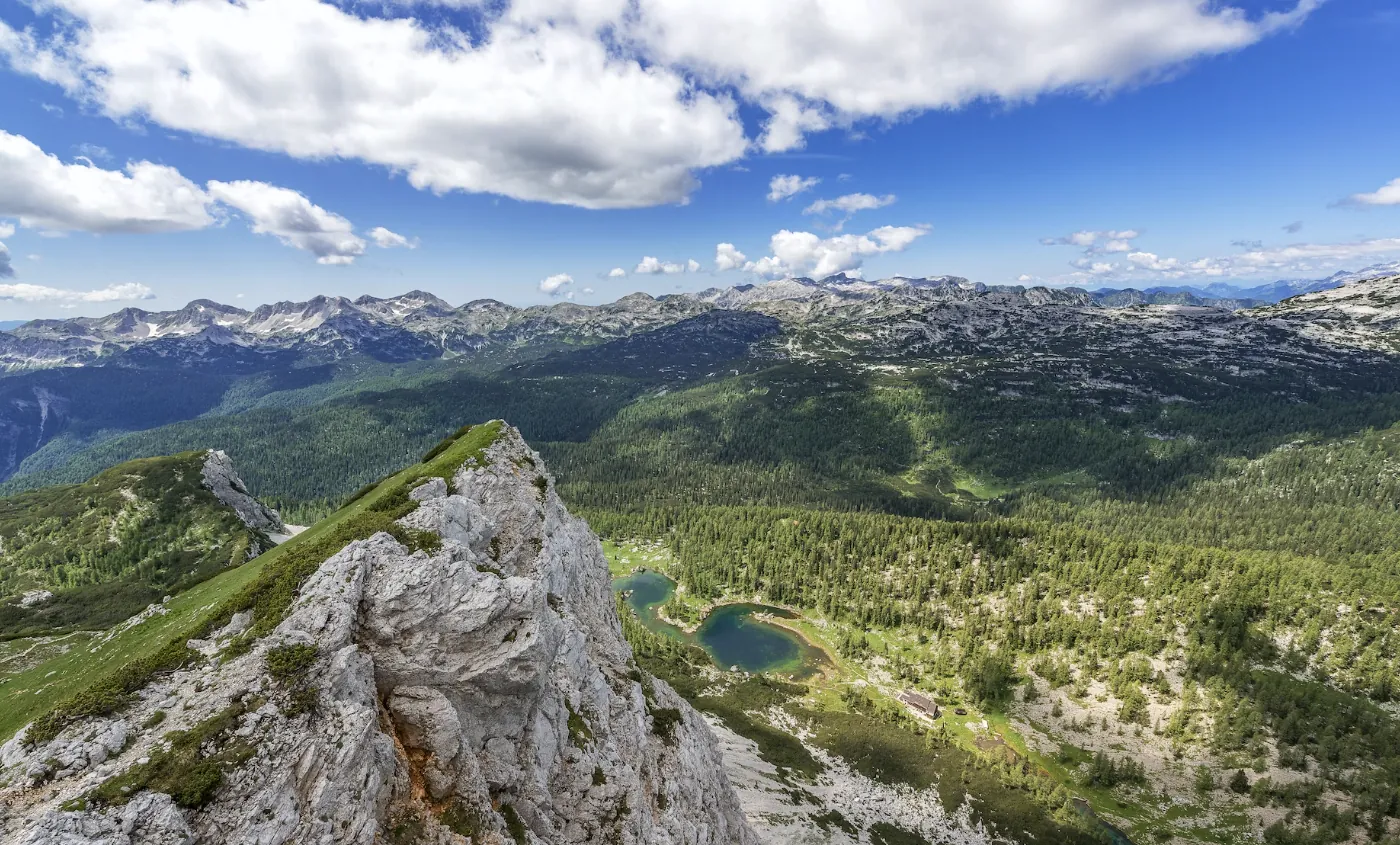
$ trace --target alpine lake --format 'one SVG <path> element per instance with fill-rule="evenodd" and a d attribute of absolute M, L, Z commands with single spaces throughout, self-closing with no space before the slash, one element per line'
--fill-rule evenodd
<path fill-rule="evenodd" d="M 614 591 L 624 596 L 628 605 L 648 629 L 702 648 L 721 669 L 763 673 L 780 673 L 799 680 L 823 673 L 832 663 L 824 650 L 809 643 L 796 633 L 769 620 L 798 619 L 798 615 L 786 609 L 760 604 L 742 603 L 722 604 L 710 611 L 693 633 L 663 620 L 657 611 L 675 593 L 676 583 L 656 570 L 641 569 L 613 580 Z"/>

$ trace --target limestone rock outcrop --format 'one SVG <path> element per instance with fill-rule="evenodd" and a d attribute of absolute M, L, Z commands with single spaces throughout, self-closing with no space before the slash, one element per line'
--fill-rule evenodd
<path fill-rule="evenodd" d="M 203 484 L 223 503 L 234 510 L 245 525 L 257 531 L 281 533 L 286 530 L 278 512 L 264 505 L 251 495 L 234 469 L 232 459 L 222 450 L 209 450 L 202 471 Z"/>
<path fill-rule="evenodd" d="M 73 724 L 49 742 L 26 745 L 22 734 L 7 744 L 0 776 L 0 839 L 34 845 L 166 845 L 170 843 L 494 843 L 621 843 L 625 845 L 749 845 L 756 842 L 724 772 L 715 738 L 704 721 L 665 684 L 640 672 L 622 635 L 602 547 L 585 523 L 565 510 L 542 461 L 508 425 L 479 461 L 467 461 L 448 483 L 434 478 L 411 491 L 419 507 L 401 521 L 406 527 L 437 535 L 436 551 L 412 551 L 386 532 L 347 545 L 310 575 L 281 624 L 244 654 L 222 662 L 216 654 L 151 683 L 117 719 L 130 734 L 112 755 L 68 753 L 61 769 L 29 776 L 29 768 L 107 726 L 99 745 L 110 751 L 113 717 Z M 220 784 L 202 801 L 192 801 L 181 786 L 168 795 L 147 789 L 107 803 L 82 800 L 168 751 L 168 732 L 206 729 L 211 724 L 223 725 L 197 748 L 224 768 Z M 293 687 L 273 668 L 300 654 L 305 664 Z"/>

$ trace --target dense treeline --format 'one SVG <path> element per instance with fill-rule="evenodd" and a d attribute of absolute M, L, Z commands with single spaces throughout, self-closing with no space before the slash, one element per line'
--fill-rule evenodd
<path fill-rule="evenodd" d="M 1116 660 L 1135 652 L 1155 654 L 1176 643 L 1181 622 L 1204 645 L 1242 651 L 1257 638 L 1287 633 L 1296 635 L 1296 646 L 1278 659 L 1309 662 L 1346 689 L 1386 702 L 1396 695 L 1395 680 L 1400 651 L 1400 579 L 1383 570 L 1334 566 L 1324 560 L 1285 553 L 1229 550 L 1132 541 L 1073 526 L 1009 518 L 962 523 L 860 513 L 757 507 L 654 509 L 631 515 L 589 514 L 598 530 L 621 536 L 663 536 L 681 561 L 680 580 L 692 592 L 705 598 L 725 591 L 764 595 L 776 602 L 819 610 L 824 615 L 865 627 L 914 627 L 937 635 L 948 631 L 966 644 L 993 641 L 1030 654 L 1056 648 L 1085 652 L 1099 660 Z"/>
<path fill-rule="evenodd" d="M 1288 472 L 1278 451 L 1297 440 L 1323 445 L 1387 430 L 1400 418 L 1400 400 L 1393 395 L 1315 388 L 1302 376 L 1285 391 L 1277 380 L 1183 378 L 1179 373 L 1151 370 L 1120 386 L 1103 386 L 1124 375 L 1086 367 L 1072 380 L 969 361 L 925 366 L 897 374 L 863 371 L 828 362 L 786 364 L 696 385 L 586 371 L 537 377 L 527 368 L 494 375 L 435 371 L 406 380 L 402 388 L 352 393 L 339 381 L 267 395 L 251 390 L 259 403 L 288 403 L 186 422 L 110 439 L 77 454 L 69 462 L 11 481 L 6 491 L 80 479 L 124 459 L 198 448 L 221 447 L 234 456 L 254 493 L 315 516 L 361 485 L 393 471 L 464 422 L 509 418 L 546 455 L 572 503 L 622 512 L 652 503 L 798 505 L 964 519 L 991 512 L 1060 519 L 1084 509 L 1107 529 L 1138 535 L 1143 508 L 1161 503 L 1158 539 L 1218 545 L 1270 548 L 1313 554 L 1321 543 L 1303 543 L 1306 521 L 1295 518 L 1300 507 L 1330 506 L 1314 520 L 1320 526 L 1345 526 L 1348 537 L 1328 537 L 1327 548 L 1395 547 L 1388 536 L 1368 535 L 1352 499 L 1314 502 L 1306 476 L 1295 491 L 1222 485 L 1208 497 L 1231 509 L 1212 536 L 1181 530 L 1205 521 L 1200 492 L 1254 459 L 1271 459 L 1270 472 Z M 1264 523 L 1255 518 L 1262 508 L 1279 513 L 1278 493 L 1301 499 L 1291 513 Z M 1192 391 L 1199 400 L 1162 402 L 1156 396 Z M 1362 493 L 1383 503 L 1384 490 Z M 990 506 L 979 501 L 987 496 L 1006 498 Z M 1358 456 L 1361 472 L 1373 456 Z"/>
<path fill-rule="evenodd" d="M 1240 549 L 1265 549 L 1296 552 L 1350 565 L 1382 569 L 1394 578 L 1400 571 L 1400 428 L 1368 429 L 1341 440 L 1323 440 L 1315 436 L 1285 444 L 1252 460 L 1232 459 L 1209 479 L 1135 498 L 1056 491 L 1030 494 L 1014 499 L 1007 511 L 1043 519 L 1071 519 L 1116 534 L 1148 537 L 1174 543 Z"/>
<path fill-rule="evenodd" d="M 192 449 L 220 448 L 230 453 L 251 491 L 282 503 L 337 501 L 356 489 L 414 462 L 423 451 L 463 424 L 495 418 L 517 419 L 526 436 L 537 442 L 584 438 L 634 396 L 634 384 L 605 377 L 528 379 L 506 382 L 461 373 L 420 386 L 355 395 L 305 407 L 268 407 L 226 416 L 208 417 L 114 438 L 87 450 L 60 469 L 15 479 L 3 488 L 10 490 L 71 481 L 133 457 L 174 453 Z"/>

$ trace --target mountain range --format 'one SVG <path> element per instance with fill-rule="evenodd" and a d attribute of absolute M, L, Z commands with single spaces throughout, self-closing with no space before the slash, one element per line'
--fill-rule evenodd
<path fill-rule="evenodd" d="M 1396 307 L 1388 299 L 1397 275 L 1345 281 L 1341 287 L 1296 296 L 1280 304 L 1236 310 L 1199 304 L 1189 293 L 1161 294 L 1173 304 L 1152 304 L 1074 289 L 984 286 L 956 277 L 867 281 L 840 275 L 820 280 L 794 279 L 654 297 L 639 292 L 598 307 L 569 302 L 522 308 L 482 299 L 456 307 L 420 290 L 387 299 L 323 297 L 244 310 L 201 299 L 171 313 L 125 309 L 105 317 L 33 321 L 0 336 L 0 362 L 10 373 L 0 378 L 0 480 L 64 463 L 73 451 L 115 435 L 277 401 L 303 402 L 363 389 L 370 374 L 452 372 L 577 372 L 581 368 L 682 378 L 703 376 L 734 355 L 753 360 L 827 360 L 895 367 L 974 356 L 981 367 L 1053 377 L 1071 373 L 1086 387 L 1106 377 L 1124 384 L 1142 381 L 1145 364 L 1195 380 L 1201 368 L 1267 373 L 1281 364 L 1338 373 L 1346 380 L 1368 371 L 1368 356 L 1393 347 Z"/>
<path fill-rule="evenodd" d="M 247 310 L 199 299 L 177 311 L 152 312 L 130 307 L 104 317 L 30 321 L 0 332 L 0 367 L 8 371 L 102 364 L 163 368 L 197 366 L 247 372 L 310 358 L 326 361 L 357 353 L 386 363 L 498 353 L 525 346 L 576 345 L 623 337 L 673 323 L 712 309 L 751 309 L 801 323 L 860 302 L 879 310 L 893 300 L 910 304 L 991 301 L 1020 297 L 1030 305 L 1051 304 L 1115 310 L 1140 305 L 1176 305 L 1234 310 L 1258 307 L 1287 297 L 1337 287 L 1359 279 L 1386 275 L 1383 266 L 1358 273 L 1340 273 L 1320 281 L 1280 281 L 1250 289 L 1218 284 L 1202 288 L 1185 287 L 1086 291 L 1076 288 L 989 286 L 952 276 L 866 280 L 839 274 L 819 280 L 798 278 L 655 297 L 640 292 L 599 307 L 570 302 L 521 308 L 486 298 L 455 307 L 430 293 L 415 291 L 389 298 L 319 296 L 305 302 L 281 302 Z"/>
<path fill-rule="evenodd" d="M 1339 271 L 1325 278 L 1282 280 L 1260 285 L 1246 286 L 1217 282 L 1200 287 L 1188 286 L 1161 286 L 1145 288 L 1144 294 L 1164 294 L 1185 293 L 1207 299 L 1238 300 L 1254 300 L 1265 303 L 1275 303 L 1294 296 L 1335 288 L 1353 281 L 1400 273 L 1400 261 L 1373 265 L 1354 271 Z"/>

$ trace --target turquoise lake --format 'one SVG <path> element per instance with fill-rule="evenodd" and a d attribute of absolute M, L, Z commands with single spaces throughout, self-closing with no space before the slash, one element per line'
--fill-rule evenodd
<path fill-rule="evenodd" d="M 663 574 L 647 570 L 613 580 L 614 591 L 627 594 L 626 603 L 649 629 L 701 647 L 723 669 L 737 668 L 748 672 L 782 672 L 799 678 L 812 675 L 831 663 L 824 652 L 787 629 L 763 621 L 762 616 L 796 619 L 797 615 L 785 609 L 755 604 L 724 604 L 710 613 L 693 635 L 659 619 L 657 609 L 674 594 L 675 584 Z"/>

